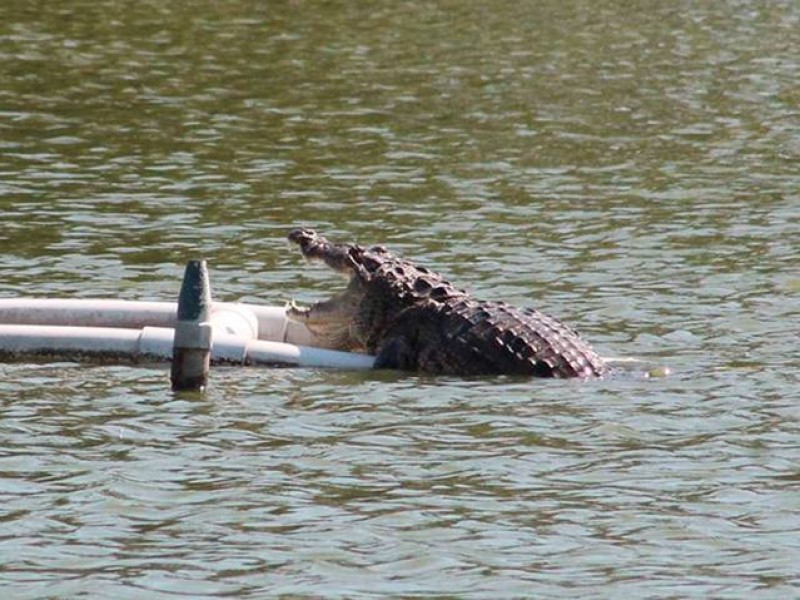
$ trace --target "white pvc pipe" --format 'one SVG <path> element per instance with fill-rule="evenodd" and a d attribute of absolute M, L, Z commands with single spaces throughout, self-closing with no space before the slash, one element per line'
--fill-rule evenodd
<path fill-rule="evenodd" d="M 103 357 L 113 357 L 121 354 L 130 359 L 137 359 L 142 353 L 140 341 L 146 330 L 97 327 L 70 327 L 39 325 L 0 325 L 0 350 L 11 358 L 41 355 L 83 355 Z M 169 332 L 171 336 L 157 336 L 149 340 L 146 345 L 146 353 L 152 353 L 155 358 L 171 356 L 173 329 L 159 329 L 159 331 Z"/>
<path fill-rule="evenodd" d="M 177 313 L 177 303 L 96 299 L 61 299 L 16 298 L 12 299 L 0 299 L 0 324 L 105 327 L 139 329 L 146 327 L 174 327 Z M 314 346 L 314 337 L 303 324 L 287 319 L 285 307 L 255 305 L 242 303 L 212 302 L 212 320 L 217 327 L 229 333 L 243 333 L 255 327 L 258 339 Z M 215 317 L 221 312 L 226 314 L 224 319 Z"/>
<path fill-rule="evenodd" d="M 132 328 L 140 329 L 146 326 L 170 327 L 174 325 L 177 309 L 177 302 L 154 302 L 95 299 L 61 299 L 14 298 L 0 300 L 0 323 L 13 324 L 82 326 Z"/>
<path fill-rule="evenodd" d="M 315 337 L 304 324 L 289 319 L 286 315 L 286 308 L 282 306 L 264 306 L 242 303 L 215 303 L 213 305 L 215 309 L 219 304 L 228 307 L 241 307 L 250 311 L 255 315 L 259 326 L 258 339 L 283 342 L 309 346 L 315 346 Z"/>
<path fill-rule="evenodd" d="M 246 308 L 231 304 L 212 304 L 211 316 L 209 320 L 215 333 L 221 333 L 240 336 L 254 339 L 258 339 L 260 329 L 258 320 L 254 313 Z"/>
<path fill-rule="evenodd" d="M 306 346 L 261 340 L 252 340 L 244 342 L 244 364 L 258 366 L 289 366 L 358 369 L 371 369 L 374 365 L 374 357 L 362 354 L 323 349 Z M 237 350 L 241 347 L 242 339 L 230 337 L 230 338 L 214 339 L 212 347 L 212 362 L 216 357 L 221 358 L 228 348 Z"/>
<path fill-rule="evenodd" d="M 12 360 L 29 360 L 33 358 L 57 358 L 68 361 L 93 357 L 105 360 L 140 362 L 168 362 L 172 359 L 174 330 L 170 328 L 148 327 L 140 329 L 97 327 L 78 327 L 43 325 L 0 325 L 0 355 Z M 215 331 L 212 338 L 211 361 L 215 364 L 275 366 L 327 367 L 351 369 L 368 369 L 373 367 L 374 358 L 367 355 L 329 350 L 279 342 L 264 341 Z"/>

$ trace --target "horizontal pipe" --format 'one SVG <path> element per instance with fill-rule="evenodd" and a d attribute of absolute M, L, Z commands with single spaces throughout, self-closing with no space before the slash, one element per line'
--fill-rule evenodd
<path fill-rule="evenodd" d="M 245 364 L 255 366 L 295 366 L 317 368 L 370 369 L 374 367 L 374 357 L 358 353 L 344 352 L 299 345 L 261 340 L 251 340 L 246 343 Z M 215 341 L 215 348 L 218 343 L 222 345 L 229 342 L 223 338 Z M 233 346 L 238 347 L 238 341 L 229 340 Z M 214 347 L 212 347 L 212 361 L 214 356 Z"/>
<path fill-rule="evenodd" d="M 0 324 L 106 327 L 136 329 L 148 327 L 159 327 L 174 328 L 176 319 L 177 302 L 130 301 L 126 300 L 14 298 L 0 300 Z M 287 319 L 285 307 L 264 306 L 242 303 L 212 302 L 212 318 L 218 326 L 231 333 L 239 333 L 241 324 L 232 329 L 213 316 L 221 311 L 230 315 L 231 322 L 237 319 L 231 315 L 239 315 L 241 319 L 257 323 L 257 339 L 315 346 L 314 337 L 303 324 Z"/>
<path fill-rule="evenodd" d="M 177 302 L 157 302 L 93 299 L 53 299 L 31 298 L 0 299 L 0 323 L 11 324 L 113 327 L 140 329 L 146 326 L 163 327 L 173 327 L 177 310 Z"/>
<path fill-rule="evenodd" d="M 174 330 L 170 328 L 146 327 L 141 329 L 123 328 L 55 326 L 49 325 L 0 325 L 0 358 L 9 361 L 22 361 L 34 359 L 55 359 L 73 362 L 89 359 L 111 362 L 168 362 L 172 359 Z M 322 349 L 280 342 L 254 339 L 232 334 L 215 332 L 212 340 L 211 363 L 217 365 L 289 366 L 358 369 L 373 368 L 374 357 L 361 354 Z"/>

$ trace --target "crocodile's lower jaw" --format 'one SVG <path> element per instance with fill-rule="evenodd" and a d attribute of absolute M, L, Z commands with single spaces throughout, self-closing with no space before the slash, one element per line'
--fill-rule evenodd
<path fill-rule="evenodd" d="M 307 308 L 299 306 L 293 301 L 287 306 L 286 313 L 287 317 L 304 325 L 314 335 L 316 346 L 323 348 L 345 351 L 365 351 L 364 345 L 359 342 L 356 333 L 353 329 L 353 317 L 351 313 L 345 310 L 334 301 L 319 302 Z"/>

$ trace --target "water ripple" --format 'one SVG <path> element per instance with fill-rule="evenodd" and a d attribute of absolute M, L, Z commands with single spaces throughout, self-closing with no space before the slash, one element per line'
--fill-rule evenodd
<path fill-rule="evenodd" d="M 0 365 L 0 583 L 14 597 L 196 598 L 285 596 L 646 597 L 790 598 L 800 584 L 798 530 L 797 291 L 797 178 L 796 3 L 666 5 L 638 12 L 608 4 L 521 3 L 428 5 L 383 2 L 309 7 L 302 2 L 198 4 L 189 11 L 162 2 L 126 6 L 107 0 L 39 11 L 11 2 L 0 45 L 6 71 L 1 112 L 0 295 L 174 300 L 186 259 L 208 257 L 216 298 L 273 304 L 318 299 L 340 284 L 325 270 L 307 267 L 284 240 L 297 224 L 313 225 L 333 237 L 384 244 L 446 274 L 478 295 L 544 309 L 573 324 L 606 355 L 639 358 L 616 377 L 594 382 L 533 382 L 511 378 L 465 379 L 385 373 L 219 369 L 206 396 L 172 395 L 164 369 L 63 364 Z M 673 370 L 668 378 L 643 378 L 650 363 Z"/>

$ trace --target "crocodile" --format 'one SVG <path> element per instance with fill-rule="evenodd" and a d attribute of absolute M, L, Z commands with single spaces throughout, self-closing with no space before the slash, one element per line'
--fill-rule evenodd
<path fill-rule="evenodd" d="M 342 294 L 304 308 L 292 302 L 287 311 L 288 318 L 302 323 L 314 334 L 319 347 L 374 354 L 374 368 L 463 376 L 476 375 L 519 375 L 556 378 L 586 378 L 603 376 L 608 370 L 607 364 L 577 332 L 557 319 L 531 308 L 517 308 L 504 302 L 479 300 L 427 268 L 395 256 L 383 246 L 366 247 L 349 243 L 332 243 L 311 229 L 299 228 L 289 233 L 289 240 L 297 244 L 306 259 L 321 261 L 350 280 Z"/>

